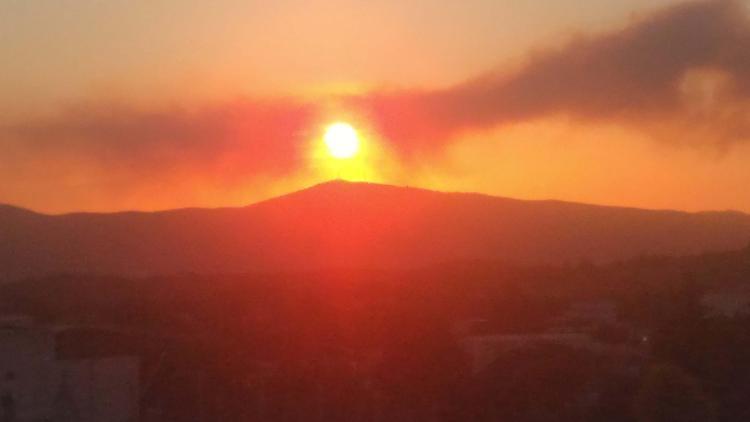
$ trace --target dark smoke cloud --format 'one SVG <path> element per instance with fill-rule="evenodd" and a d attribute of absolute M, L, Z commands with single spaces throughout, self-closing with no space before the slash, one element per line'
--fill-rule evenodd
<path fill-rule="evenodd" d="M 139 111 L 124 107 L 91 107 L 69 110 L 57 117 L 12 124 L 0 129 L 0 151 L 17 156 L 24 154 L 82 158 L 102 165 L 147 172 L 167 170 L 174 165 L 184 166 L 193 163 L 203 168 L 230 160 L 234 166 L 250 174 L 287 172 L 295 168 L 304 157 L 305 151 L 302 145 L 316 121 L 316 108 L 309 104 L 291 100 L 255 101 L 250 100 L 204 108 L 200 110 L 174 109 L 155 112 Z"/>
<path fill-rule="evenodd" d="M 699 127 L 716 136 L 705 141 L 730 142 L 749 139 L 750 61 L 750 24 L 745 7 L 740 2 L 723 0 L 683 4 L 670 8 L 632 24 L 621 30 L 601 36 L 574 40 L 561 49 L 536 54 L 513 73 L 491 73 L 443 91 L 383 93 L 353 100 L 369 113 L 386 137 L 395 141 L 407 151 L 421 151 L 464 131 L 486 128 L 505 123 L 557 114 L 588 121 L 612 120 L 634 125 L 659 129 L 690 130 Z M 708 98 L 690 98 L 690 92 L 710 82 L 711 76 L 725 81 L 711 92 L 700 94 Z M 690 71 L 703 71 L 703 77 L 690 79 Z"/>

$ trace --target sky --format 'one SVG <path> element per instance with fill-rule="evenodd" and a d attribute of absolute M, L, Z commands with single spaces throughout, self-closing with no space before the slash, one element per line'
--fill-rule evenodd
<path fill-rule="evenodd" d="M 212 207 L 243 205 L 337 177 L 450 191 L 469 191 L 527 199 L 550 199 L 649 208 L 750 211 L 750 4 L 741 0 L 618 0 L 594 2 L 579 0 L 356 1 L 122 0 L 7 0 L 0 3 L 0 191 L 0 201 L 44 212 L 151 210 L 193 206 Z M 361 135 L 361 153 L 351 160 L 334 160 L 321 149 L 326 126 L 338 121 L 350 122 Z"/>

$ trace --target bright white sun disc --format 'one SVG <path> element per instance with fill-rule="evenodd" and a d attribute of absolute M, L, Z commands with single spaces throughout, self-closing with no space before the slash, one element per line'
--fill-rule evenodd
<path fill-rule="evenodd" d="M 359 139 L 356 131 L 349 123 L 339 122 L 331 125 L 327 128 L 324 137 L 324 141 L 331 156 L 340 159 L 345 159 L 350 158 L 356 155 L 359 149 Z"/>

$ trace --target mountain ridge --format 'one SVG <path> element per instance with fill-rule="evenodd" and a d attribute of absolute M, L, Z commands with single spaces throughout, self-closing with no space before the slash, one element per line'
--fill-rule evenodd
<path fill-rule="evenodd" d="M 359 181 L 350 181 L 342 179 L 332 179 L 293 191 L 242 205 L 209 207 L 203 206 L 189 206 L 165 209 L 149 210 L 130 209 L 111 211 L 90 211 L 86 210 L 57 213 L 48 213 L 8 203 L 0 203 L 0 212 L 4 209 L 21 211 L 44 216 L 94 215 L 133 214 L 144 214 L 167 213 L 179 211 L 237 209 L 247 208 L 286 197 L 335 186 L 350 186 L 369 187 L 406 190 L 415 192 L 430 193 L 449 195 L 470 196 L 531 203 L 547 203 L 577 205 L 591 207 L 599 207 L 611 209 L 632 210 L 656 212 L 669 212 L 687 214 L 722 214 L 748 216 L 750 217 L 750 213 L 732 209 L 725 209 L 689 211 L 672 208 L 645 208 L 633 206 L 610 204 L 604 204 L 574 201 L 550 198 L 540 199 L 524 199 L 470 191 L 442 191 L 407 185 L 396 185 L 373 182 Z"/>
<path fill-rule="evenodd" d="M 0 279 L 10 280 L 64 273 L 85 273 L 128 276 L 170 274 L 183 272 L 210 273 L 303 270 L 346 266 L 376 268 L 410 267 L 465 260 L 483 260 L 533 264 L 555 264 L 585 260 L 605 262 L 643 255 L 681 255 L 739 249 L 750 243 L 750 216 L 732 212 L 690 212 L 601 206 L 549 200 L 531 201 L 468 193 L 445 193 L 422 189 L 367 183 L 332 181 L 242 207 L 188 208 L 151 212 L 40 214 L 12 207 L 10 212 L 0 212 Z"/>

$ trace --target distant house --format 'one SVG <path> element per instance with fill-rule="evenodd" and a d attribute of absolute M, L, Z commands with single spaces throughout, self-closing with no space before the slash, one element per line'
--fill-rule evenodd
<path fill-rule="evenodd" d="M 702 304 L 710 315 L 717 316 L 733 317 L 738 315 L 750 313 L 750 288 L 741 285 L 741 287 L 729 288 L 706 293 L 701 300 Z"/>
<path fill-rule="evenodd" d="M 69 328 L 41 327 L 20 319 L 0 321 L 0 422 L 40 422 L 44 421 L 77 422 L 128 422 L 138 420 L 138 395 L 139 363 L 137 358 L 128 356 L 104 355 L 83 357 L 61 354 L 57 342 Z"/>
<path fill-rule="evenodd" d="M 473 372 L 479 373 L 493 363 L 499 354 L 510 351 L 535 346 L 558 345 L 621 357 L 626 360 L 640 361 L 645 349 L 642 344 L 630 340 L 637 336 L 631 328 L 618 320 L 616 305 L 610 301 L 585 301 L 574 303 L 558 317 L 554 319 L 544 331 L 524 333 L 492 333 L 482 329 L 481 320 L 471 320 L 467 322 L 469 329 L 458 330 L 465 351 L 471 359 Z"/>
<path fill-rule="evenodd" d="M 519 349 L 538 344 L 560 344 L 580 348 L 587 347 L 593 344 L 592 340 L 589 336 L 582 334 L 552 333 L 532 333 L 530 334 L 505 334 L 483 335 L 466 337 L 463 341 L 464 348 L 471 359 L 472 371 L 476 373 L 480 372 L 492 364 L 500 353 L 512 350 Z"/>
<path fill-rule="evenodd" d="M 552 328 L 552 330 L 560 332 L 590 332 L 601 326 L 608 325 L 612 325 L 617 323 L 617 310 L 616 306 L 613 302 L 604 300 L 598 301 L 582 301 L 571 304 L 570 308 L 559 317 Z"/>

